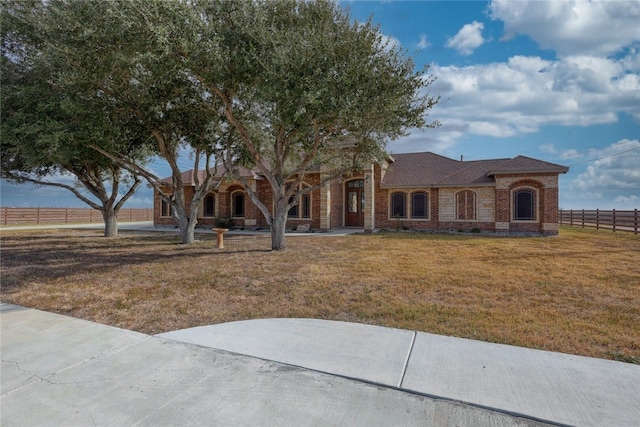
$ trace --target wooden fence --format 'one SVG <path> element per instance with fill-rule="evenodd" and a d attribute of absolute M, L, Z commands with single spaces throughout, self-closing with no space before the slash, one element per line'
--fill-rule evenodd
<path fill-rule="evenodd" d="M 638 235 L 639 226 L 638 215 L 638 210 L 597 210 L 560 210 L 560 224 L 563 225 L 609 229 L 615 231 L 624 231 L 633 232 Z"/>
<path fill-rule="evenodd" d="M 0 209 L 0 224 L 5 225 L 26 225 L 49 224 L 90 223 L 103 223 L 103 218 L 101 212 L 97 210 L 89 208 L 10 208 L 4 207 Z M 119 211 L 117 218 L 119 222 L 149 221 L 153 221 L 153 209 L 137 208 L 124 208 Z"/>

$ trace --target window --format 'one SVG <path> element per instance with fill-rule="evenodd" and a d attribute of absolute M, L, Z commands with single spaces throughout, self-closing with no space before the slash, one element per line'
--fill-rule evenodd
<path fill-rule="evenodd" d="M 311 194 L 308 192 L 300 195 L 298 203 L 290 208 L 288 212 L 288 218 L 301 218 L 306 219 L 311 218 Z M 300 184 L 300 192 L 303 187 L 309 187 L 304 184 Z M 292 197 L 289 202 L 293 201 Z"/>
<path fill-rule="evenodd" d="M 163 198 L 161 200 L 161 217 L 171 217 L 172 215 L 173 209 L 170 203 Z"/>
<path fill-rule="evenodd" d="M 426 193 L 422 192 L 414 192 L 411 197 L 411 217 L 419 219 L 426 219 L 428 216 L 428 197 Z"/>
<path fill-rule="evenodd" d="M 311 197 L 309 193 L 305 193 L 307 194 L 302 195 L 301 200 L 302 198 L 302 208 L 301 217 L 304 218 L 310 218 L 311 216 Z"/>
<path fill-rule="evenodd" d="M 476 196 L 474 192 L 469 190 L 464 190 L 456 193 L 456 220 L 476 220 Z"/>
<path fill-rule="evenodd" d="M 391 196 L 391 218 L 406 218 L 406 195 L 403 193 L 393 193 Z"/>
<path fill-rule="evenodd" d="M 514 220 L 529 221 L 536 220 L 535 210 L 535 192 L 532 190 L 526 189 L 514 192 Z"/>
<path fill-rule="evenodd" d="M 213 194 L 209 194 L 205 196 L 204 201 L 204 217 L 214 217 L 215 215 L 215 195 Z"/>
<path fill-rule="evenodd" d="M 298 204 L 296 204 L 289 209 L 288 214 L 287 213 L 288 218 L 298 218 L 299 214 Z M 290 204 L 293 200 L 293 198 L 292 198 L 289 200 Z"/>
<path fill-rule="evenodd" d="M 245 213 L 245 196 L 243 192 L 239 191 L 232 193 L 232 217 L 244 217 Z"/>

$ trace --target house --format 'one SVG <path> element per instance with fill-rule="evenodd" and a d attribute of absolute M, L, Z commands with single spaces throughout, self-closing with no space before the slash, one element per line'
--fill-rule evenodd
<path fill-rule="evenodd" d="M 304 195 L 298 205 L 289 211 L 287 226 L 294 229 L 302 225 L 311 229 L 323 231 L 344 227 L 358 227 L 366 231 L 377 229 L 404 229 L 444 231 L 475 230 L 507 234 L 526 233 L 553 235 L 558 233 L 558 176 L 568 171 L 567 167 L 523 156 L 513 158 L 472 161 L 455 160 L 429 152 L 390 155 L 382 164 L 375 164 L 355 175 L 342 177 Z M 199 225 L 212 226 L 221 218 L 229 219 L 232 227 L 253 228 L 267 227 L 265 219 L 249 198 L 239 182 L 224 180 L 205 197 L 198 218 Z M 272 204 L 270 184 L 255 171 L 244 170 L 244 176 L 266 206 Z M 156 192 L 154 199 L 154 225 L 175 224 L 168 206 Z M 303 185 L 314 186 L 320 182 L 322 172 L 309 173 Z M 193 170 L 182 174 L 186 187 L 193 187 Z M 187 201 L 194 192 L 186 188 Z"/>

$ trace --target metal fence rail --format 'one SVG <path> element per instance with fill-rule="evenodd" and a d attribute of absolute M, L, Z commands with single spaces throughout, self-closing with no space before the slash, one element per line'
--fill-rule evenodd
<path fill-rule="evenodd" d="M 0 224 L 5 225 L 61 224 L 78 223 L 99 223 L 104 221 L 101 212 L 97 210 L 89 208 L 14 208 L 2 207 L 0 210 Z M 117 218 L 119 222 L 149 221 L 153 220 L 153 209 L 137 208 L 124 208 L 119 211 Z"/>
<path fill-rule="evenodd" d="M 579 227 L 587 227 L 609 229 L 615 231 L 622 231 L 633 232 L 638 235 L 639 226 L 638 215 L 638 210 L 597 210 L 560 210 L 560 224 Z"/>

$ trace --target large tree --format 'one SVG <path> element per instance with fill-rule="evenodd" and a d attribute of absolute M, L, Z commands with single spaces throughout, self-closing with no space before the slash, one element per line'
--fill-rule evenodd
<path fill-rule="evenodd" d="M 146 151 L 100 111 L 94 109 L 95 105 L 80 98 L 59 80 L 67 65 L 56 55 L 50 55 L 43 42 L 49 33 L 42 28 L 39 21 L 45 14 L 43 4 L 38 2 L 4 2 L 2 6 L 2 62 L 1 91 L 2 97 L 1 116 L 1 176 L 9 181 L 65 188 L 86 204 L 102 213 L 105 226 L 104 235 L 108 237 L 118 236 L 117 215 L 121 207 L 135 192 L 141 182 L 140 178 L 129 174 L 117 164 L 89 148 L 88 144 L 95 144 L 109 150 L 116 150 L 140 161 L 146 158 Z M 60 181 L 60 175 L 73 175 L 79 185 L 71 185 Z M 84 195 L 80 188 L 86 189 L 92 196 Z"/>
<path fill-rule="evenodd" d="M 193 243 L 199 205 L 210 188 L 213 179 L 212 160 L 218 139 L 233 137 L 232 127 L 224 126 L 224 111 L 206 98 L 209 94 L 186 71 L 172 49 L 174 43 L 192 43 L 197 36 L 190 28 L 191 10 L 186 2 L 156 2 L 144 0 L 110 1 L 78 1 L 51 0 L 37 1 L 26 7 L 15 6 L 21 27 L 15 32 L 21 36 L 26 28 L 32 34 L 39 35 L 36 56 L 61 65 L 52 80 L 60 89 L 60 95 L 83 101 L 101 116 L 97 120 L 84 114 L 76 118 L 83 128 L 96 134 L 102 122 L 112 126 L 109 132 L 128 136 L 132 147 L 146 153 L 153 153 L 165 159 L 171 170 L 172 183 L 168 186 L 144 167 L 144 162 L 135 151 L 123 149 L 120 145 L 107 145 L 81 133 L 77 145 L 65 140 L 58 145 L 67 152 L 75 148 L 118 168 L 124 168 L 133 176 L 146 178 L 172 206 L 172 213 L 181 231 L 183 243 Z M 179 154 L 191 150 L 195 170 L 204 165 L 205 175 L 195 174 L 195 196 L 190 200 L 186 199 L 182 172 L 178 166 Z M 172 34 L 181 34 L 175 41 Z"/>
<path fill-rule="evenodd" d="M 383 158 L 386 142 L 402 135 L 410 129 L 436 126 L 425 118 L 438 99 L 426 92 L 433 79 L 422 70 L 417 72 L 407 54 L 389 42 L 372 22 L 358 23 L 331 1 L 232 1 L 188 0 L 169 2 L 142 0 L 116 1 L 80 1 L 48 0 L 46 4 L 59 33 L 47 47 L 68 59 L 67 81 L 101 104 L 119 125 L 147 137 L 172 168 L 173 190 L 164 196 L 173 202 L 183 233 L 183 241 L 190 242 L 189 230 L 197 218 L 187 218 L 183 184 L 176 158 L 180 146 L 196 146 L 196 153 L 204 152 L 206 160 L 223 151 L 227 172 L 241 180 L 237 166 L 255 168 L 269 181 L 274 199 L 273 209 L 262 201 L 246 182 L 245 189 L 272 228 L 272 249 L 284 249 L 287 213 L 300 199 L 301 192 L 314 189 L 300 185 L 310 171 L 322 170 L 323 183 Z M 211 178 L 208 166 L 206 178 L 198 195 L 204 195 Z"/>
<path fill-rule="evenodd" d="M 210 95 L 190 74 L 176 53 L 176 47 L 185 48 L 197 42 L 199 35 L 192 23 L 194 12 L 187 2 L 159 2 L 144 0 L 124 0 L 120 1 L 51 2 L 60 12 L 56 19 L 60 25 L 67 25 L 67 46 L 72 46 L 67 54 L 74 58 L 74 81 L 86 88 L 89 93 L 96 93 L 101 104 L 112 111 L 123 127 L 145 139 L 145 144 L 166 161 L 171 171 L 171 186 L 166 184 L 131 158 L 118 152 L 97 149 L 132 172 L 145 178 L 172 207 L 172 214 L 180 228 L 182 243 L 193 243 L 199 208 L 214 179 L 213 166 L 216 152 L 221 142 L 233 138 L 232 128 L 226 125 L 222 107 L 209 99 Z M 194 172 L 194 192 L 190 200 L 186 197 L 183 173 L 179 166 L 179 156 L 186 151 L 192 154 L 194 171 L 204 167 L 204 176 Z M 76 28 L 72 27 L 75 19 L 83 24 Z"/>
<path fill-rule="evenodd" d="M 334 2 L 322 0 L 315 1 L 275 0 L 247 2 L 211 1 L 198 2 L 201 19 L 200 33 L 210 42 L 191 46 L 192 50 L 179 52 L 192 73 L 224 105 L 226 117 L 240 134 L 241 144 L 233 146 L 226 164 L 232 173 L 237 162 L 257 169 L 270 184 L 274 199 L 273 210 L 263 202 L 248 184 L 246 190 L 271 227 L 273 250 L 285 249 L 285 230 L 288 211 L 300 200 L 300 193 L 314 189 L 299 185 L 310 171 L 320 169 L 324 172 L 321 184 L 383 159 L 386 142 L 403 135 L 411 128 L 435 127 L 438 123 L 426 121 L 427 114 L 440 98 L 426 92 L 433 79 L 425 70 L 416 71 L 412 60 L 382 34 L 379 28 L 370 22 L 356 22 Z"/>

